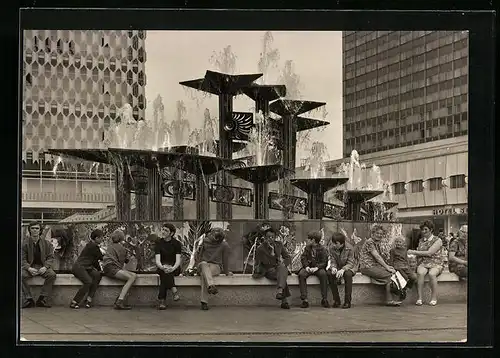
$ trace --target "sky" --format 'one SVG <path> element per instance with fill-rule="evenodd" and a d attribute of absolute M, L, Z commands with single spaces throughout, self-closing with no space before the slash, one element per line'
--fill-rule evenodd
<path fill-rule="evenodd" d="M 146 118 L 151 118 L 153 111 L 152 103 L 158 94 L 162 96 L 167 121 L 174 120 L 177 100 L 183 100 L 187 108 L 187 115 L 191 128 L 202 128 L 204 109 L 208 108 L 213 116 L 217 116 L 218 110 L 217 98 L 204 96 L 200 91 L 194 100 L 193 91 L 186 90 L 179 82 L 203 77 L 206 70 L 221 71 L 209 60 L 229 45 L 236 58 L 235 73 L 258 73 L 258 62 L 263 49 L 264 31 L 148 31 L 146 39 L 146 97 L 147 103 Z M 272 32 L 273 41 L 271 46 L 279 51 L 279 61 L 276 69 L 271 69 L 266 75 L 264 84 L 277 84 L 280 72 L 285 68 L 285 61 L 292 60 L 294 72 L 300 77 L 301 99 L 325 102 L 327 115 L 324 119 L 332 123 L 321 130 L 312 130 L 310 140 L 297 151 L 297 163 L 307 155 L 313 141 L 322 141 L 328 148 L 328 159 L 337 159 L 342 157 L 342 37 L 341 32 L 288 32 Z M 249 111 L 253 102 L 245 96 L 239 96 L 234 99 L 233 111 Z M 311 117 L 323 119 L 320 113 L 311 112 Z"/>

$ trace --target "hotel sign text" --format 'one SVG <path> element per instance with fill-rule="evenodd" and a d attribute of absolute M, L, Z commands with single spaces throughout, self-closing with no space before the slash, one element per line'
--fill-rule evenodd
<path fill-rule="evenodd" d="M 437 216 L 446 215 L 467 215 L 468 213 L 468 208 L 466 207 L 462 208 L 449 208 L 437 209 L 433 210 L 433 215 Z"/>

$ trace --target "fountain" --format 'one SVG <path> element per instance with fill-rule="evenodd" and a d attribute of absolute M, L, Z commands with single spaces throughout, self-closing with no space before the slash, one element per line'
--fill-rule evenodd
<path fill-rule="evenodd" d="M 344 219 L 358 221 L 361 219 L 360 213 L 361 215 L 362 204 L 371 199 L 383 193 L 383 190 L 378 189 L 371 186 L 363 186 L 361 185 L 363 170 L 362 165 L 359 161 L 359 155 L 357 151 L 352 150 L 349 164 L 342 164 L 339 171 L 343 174 L 347 174 L 349 179 L 348 181 L 346 190 L 339 190 L 337 193 L 337 197 L 345 203 L 344 214 Z"/>
<path fill-rule="evenodd" d="M 295 178 L 290 180 L 291 184 L 296 187 L 307 193 L 308 197 L 308 219 L 322 219 L 324 215 L 324 194 L 328 191 L 347 182 L 350 178 L 337 176 L 335 177 L 327 177 L 324 163 L 325 161 L 326 150 L 324 144 L 319 142 L 312 143 L 311 154 L 307 161 L 306 170 L 308 170 L 310 174 L 310 178 Z"/>
<path fill-rule="evenodd" d="M 187 87 L 217 95 L 219 99 L 219 133 L 218 156 L 224 159 L 232 159 L 232 155 L 234 151 L 233 134 L 235 127 L 235 123 L 233 115 L 233 97 L 239 94 L 243 93 L 243 89 L 262 76 L 262 74 L 251 74 L 233 75 L 207 70 L 204 77 L 199 79 L 181 82 L 180 84 Z M 227 219 L 232 217 L 232 206 L 228 203 L 217 203 L 217 210 L 219 219 Z M 230 181 L 225 173 L 221 178 L 220 185 L 224 186 L 228 185 Z"/>
<path fill-rule="evenodd" d="M 270 123 L 271 119 L 259 111 L 255 116 L 255 125 L 252 129 L 249 136 L 249 147 L 254 153 L 254 165 L 246 167 L 230 170 L 233 175 L 254 184 L 254 219 L 265 219 L 269 217 L 268 192 L 268 184 L 286 176 L 292 172 L 279 164 L 271 163 L 271 154 L 276 151 L 275 139 L 272 134 L 272 127 Z"/>

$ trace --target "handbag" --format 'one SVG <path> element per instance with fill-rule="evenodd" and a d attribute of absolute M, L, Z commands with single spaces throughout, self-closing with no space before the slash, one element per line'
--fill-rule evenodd
<path fill-rule="evenodd" d="M 406 297 L 406 292 L 405 287 L 406 289 L 407 282 L 404 278 L 399 271 L 396 271 L 391 277 L 390 289 L 392 294 L 398 295 L 403 301 Z"/>

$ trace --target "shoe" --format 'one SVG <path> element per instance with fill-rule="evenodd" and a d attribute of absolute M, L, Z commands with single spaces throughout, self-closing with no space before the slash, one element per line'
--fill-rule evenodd
<path fill-rule="evenodd" d="M 280 306 L 282 309 L 290 309 L 290 307 L 288 303 L 289 302 L 282 302 Z"/>
<path fill-rule="evenodd" d="M 437 300 L 431 300 L 429 303 L 430 306 L 436 306 L 437 304 Z"/>
<path fill-rule="evenodd" d="M 36 307 L 41 307 L 48 308 L 52 307 L 48 302 L 46 298 L 44 296 L 40 296 L 36 303 Z"/>
<path fill-rule="evenodd" d="M 401 302 L 393 301 L 388 301 L 387 303 L 386 301 L 386 306 L 396 307 L 401 305 Z"/>
<path fill-rule="evenodd" d="M 309 304 L 307 300 L 303 300 L 300 306 L 302 308 L 308 308 L 309 306 Z"/>
<path fill-rule="evenodd" d="M 209 307 L 207 303 L 203 302 L 201 302 L 201 310 L 209 310 Z"/>
<path fill-rule="evenodd" d="M 114 305 L 114 309 L 121 310 L 129 310 L 132 308 L 129 306 L 124 304 L 123 300 L 118 299 Z"/>
<path fill-rule="evenodd" d="M 418 299 L 415 304 L 418 306 L 422 306 L 423 304 L 422 300 L 420 299 Z"/>
<path fill-rule="evenodd" d="M 77 302 L 75 301 L 73 301 L 71 302 L 69 307 L 73 309 L 79 309 L 79 306 Z"/>
<path fill-rule="evenodd" d="M 334 301 L 332 305 L 332 308 L 336 308 L 340 307 L 341 303 L 340 305 L 340 302 Z"/>
<path fill-rule="evenodd" d="M 158 310 L 164 310 L 168 307 L 167 306 L 165 302 L 165 300 L 159 300 Z"/>
<path fill-rule="evenodd" d="M 212 285 L 213 286 L 209 286 L 207 290 L 209 294 L 216 295 L 218 292 L 218 288 L 217 290 L 216 286 Z"/>
<path fill-rule="evenodd" d="M 180 297 L 178 293 L 174 293 L 176 294 L 173 294 L 173 301 L 174 301 L 176 302 L 180 300 Z"/>
<path fill-rule="evenodd" d="M 36 306 L 35 303 L 36 302 L 32 299 L 28 299 L 23 303 L 22 307 L 23 309 L 26 308 L 32 308 Z"/>
<path fill-rule="evenodd" d="M 281 300 L 285 298 L 284 295 L 284 293 L 282 289 L 280 290 L 278 290 L 275 297 L 277 298 L 275 299 Z"/>
<path fill-rule="evenodd" d="M 88 309 L 92 307 L 92 302 L 88 300 L 86 300 L 84 306 L 84 307 Z"/>
<path fill-rule="evenodd" d="M 325 308 L 329 308 L 330 307 L 329 303 L 327 299 L 323 299 L 321 302 L 321 306 Z"/>
<path fill-rule="evenodd" d="M 342 309 L 347 309 L 351 308 L 351 303 L 346 302 L 342 305 Z"/>

